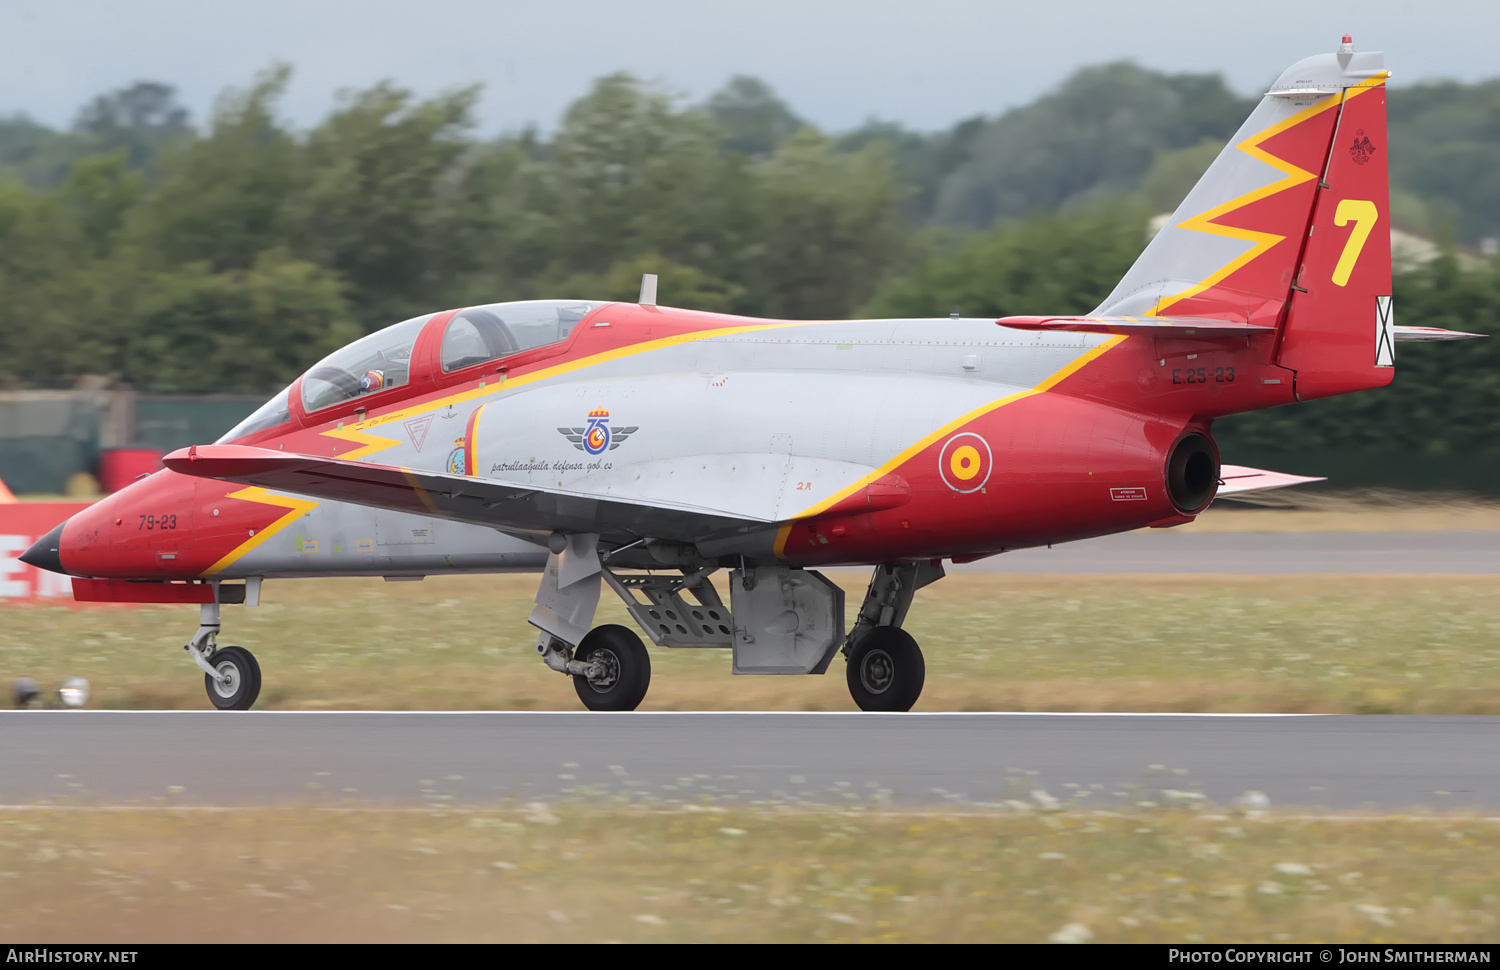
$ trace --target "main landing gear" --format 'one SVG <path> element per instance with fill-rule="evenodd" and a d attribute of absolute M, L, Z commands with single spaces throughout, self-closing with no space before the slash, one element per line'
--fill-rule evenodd
<path fill-rule="evenodd" d="M 196 634 L 184 648 L 195 665 L 204 671 L 205 689 L 209 699 L 218 710 L 249 710 L 258 698 L 262 683 L 259 665 L 251 652 L 240 646 L 217 647 L 217 638 L 220 631 L 220 605 L 216 602 L 200 604 L 200 625 Z"/>
<path fill-rule="evenodd" d="M 847 662 L 846 677 L 851 696 L 861 710 L 871 712 L 904 712 L 910 710 L 919 698 L 925 682 L 925 661 L 916 640 L 901 628 L 916 591 L 944 576 L 940 562 L 884 563 L 875 567 L 859 616 L 843 647 Z"/>
<path fill-rule="evenodd" d="M 596 711 L 632 711 L 644 700 L 650 683 L 651 669 L 649 654 L 640 637 L 628 628 L 614 624 L 597 627 L 586 634 L 570 658 L 567 644 L 556 638 L 539 651 L 549 666 L 570 674 L 578 697 L 588 709 Z"/>
<path fill-rule="evenodd" d="M 861 710 L 869 712 L 908 712 L 919 697 L 925 682 L 925 662 L 917 642 L 905 631 L 897 627 L 876 627 L 860 637 L 848 651 L 846 673 L 847 683 L 852 697 Z"/>
<path fill-rule="evenodd" d="M 853 630 L 845 637 L 844 591 L 814 571 L 783 565 L 742 565 L 728 573 L 731 605 L 727 608 L 710 581 L 714 566 L 682 567 L 682 575 L 617 573 L 600 563 L 595 535 L 556 536 L 529 621 L 541 631 L 535 649 L 549 668 L 571 676 L 579 700 L 592 711 L 632 711 L 642 702 L 649 686 L 652 665 L 645 646 L 635 631 L 614 624 L 590 629 L 603 581 L 620 596 L 627 610 L 657 646 L 671 648 L 719 648 L 732 650 L 732 668 L 735 674 L 823 674 L 841 649 L 847 660 L 846 679 L 852 698 L 862 711 L 903 712 L 913 708 L 925 684 L 925 662 L 916 641 L 901 628 L 916 590 L 944 576 L 939 561 L 886 563 L 876 567 Z"/>

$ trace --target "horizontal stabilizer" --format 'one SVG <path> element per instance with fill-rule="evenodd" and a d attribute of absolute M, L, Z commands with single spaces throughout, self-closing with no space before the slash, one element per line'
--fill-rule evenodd
<path fill-rule="evenodd" d="M 1216 493 L 1218 497 L 1254 491 L 1260 491 L 1325 480 L 1321 477 L 1307 477 L 1252 468 L 1225 464 L 1221 465 L 1220 476 L 1222 483 Z"/>
<path fill-rule="evenodd" d="M 1146 334 L 1202 338 L 1223 337 L 1238 338 L 1263 334 L 1274 334 L 1276 328 L 1208 317 L 1165 316 L 1157 317 L 1095 316 L 1067 317 L 1012 316 L 1001 318 L 997 321 L 999 325 L 1018 329 L 1048 331 L 1083 332 L 1125 335 Z"/>
<path fill-rule="evenodd" d="M 675 503 L 644 504 L 570 491 L 391 466 L 227 444 L 180 449 L 164 457 L 163 465 L 178 473 L 269 488 L 324 499 L 437 517 L 521 533 L 588 532 L 599 534 L 624 533 L 692 543 L 768 522 Z"/>
<path fill-rule="evenodd" d="M 1489 335 L 1456 331 L 1430 327 L 1393 326 L 1394 339 L 1398 341 L 1448 341 L 1470 339 L 1484 337 Z"/>

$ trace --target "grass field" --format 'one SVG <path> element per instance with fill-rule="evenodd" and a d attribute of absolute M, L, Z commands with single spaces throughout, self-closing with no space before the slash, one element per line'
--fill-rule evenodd
<path fill-rule="evenodd" d="M 209 813 L 0 811 L 0 937 L 38 942 L 255 941 L 729 941 L 1478 942 L 1500 937 L 1500 848 L 1495 821 L 1472 818 L 1382 819 L 1247 818 L 1170 810 L 1126 814 L 1026 813 L 884 815 L 828 811 L 704 810 L 673 813 L 619 806 L 574 804 L 458 812 L 332 812 L 290 808 Z"/>
<path fill-rule="evenodd" d="M 918 710 L 1238 711 L 1467 714 L 1500 712 L 1500 576 L 1124 576 L 1052 577 L 964 573 L 919 591 L 907 625 L 925 649 L 929 678 Z M 532 576 L 435 577 L 416 584 L 353 579 L 268 582 L 262 607 L 226 607 L 224 640 L 254 649 L 266 675 L 258 709 L 577 709 L 578 702 L 567 679 L 546 669 L 533 653 L 534 633 L 525 621 L 537 581 Z M 92 708 L 207 708 L 202 679 L 179 648 L 196 627 L 196 607 L 92 608 L 10 607 L 0 611 L 0 679 L 26 674 L 53 688 L 70 674 L 89 678 Z M 652 649 L 653 683 L 643 709 L 852 710 L 839 660 L 821 677 L 732 677 L 727 651 Z M 630 623 L 619 603 L 605 593 L 598 622 Z M 857 605 L 866 575 L 833 573 Z"/>

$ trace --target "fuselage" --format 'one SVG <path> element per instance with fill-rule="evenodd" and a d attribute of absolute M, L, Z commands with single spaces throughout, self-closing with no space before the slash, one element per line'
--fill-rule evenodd
<path fill-rule="evenodd" d="M 625 563 L 683 565 L 732 558 L 817 565 L 983 556 L 1018 548 L 1188 520 L 1213 494 L 1175 495 L 1167 482 L 1171 450 L 1188 435 L 1207 436 L 1213 417 L 1291 401 L 1291 377 L 1250 340 L 1234 343 L 1017 330 L 980 319 L 770 321 L 632 304 L 593 305 L 561 340 L 445 371 L 460 310 L 406 322 L 411 344 L 397 385 L 349 388 L 316 366 L 226 440 L 255 447 L 427 470 L 550 490 L 562 501 L 613 500 L 708 513 L 741 523 L 668 551 L 640 546 L 621 554 Z M 248 576 L 387 575 L 540 569 L 546 558 L 545 535 L 445 521 L 444 508 L 421 514 L 362 506 L 160 471 L 69 520 L 57 541 L 63 568 L 74 575 L 137 579 L 228 579 Z M 627 522 L 601 537 L 607 549 L 640 539 Z"/>

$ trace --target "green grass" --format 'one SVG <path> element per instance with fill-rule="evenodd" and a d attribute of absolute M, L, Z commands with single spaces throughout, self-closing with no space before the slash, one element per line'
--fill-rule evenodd
<path fill-rule="evenodd" d="M 214 813 L 35 811 L 0 811 L 0 936 L 34 942 L 485 941 L 1044 941 L 1059 936 L 1103 942 L 1483 942 L 1500 936 L 1500 845 L 1493 820 L 1459 818 L 1338 820 L 1221 816 L 1178 810 L 1090 813 L 885 814 L 797 810 L 662 811 L 601 803 L 475 811 L 341 812 L 279 807 Z"/>
<path fill-rule="evenodd" d="M 928 658 L 928 681 L 918 710 L 1246 711 L 1455 714 L 1500 713 L 1500 577 L 1382 576 L 1232 576 L 1050 577 L 956 574 L 919 593 L 907 624 Z M 533 652 L 534 632 L 527 624 L 535 577 L 434 577 L 420 584 L 386 584 L 374 579 L 268 582 L 263 607 L 226 607 L 224 641 L 253 648 L 266 674 L 260 709 L 577 709 L 569 681 L 543 667 Z M 12 607 L 0 608 L 0 679 L 26 674 L 53 688 L 70 674 L 90 679 L 92 708 L 207 708 L 201 678 L 179 647 L 196 627 L 196 607 L 94 608 Z M 732 677 L 727 651 L 653 649 L 653 684 L 644 709 L 852 709 L 838 660 L 823 677 Z M 605 594 L 597 622 L 630 623 L 619 604 Z M 862 592 L 863 574 L 838 573 L 853 609 Z"/>

